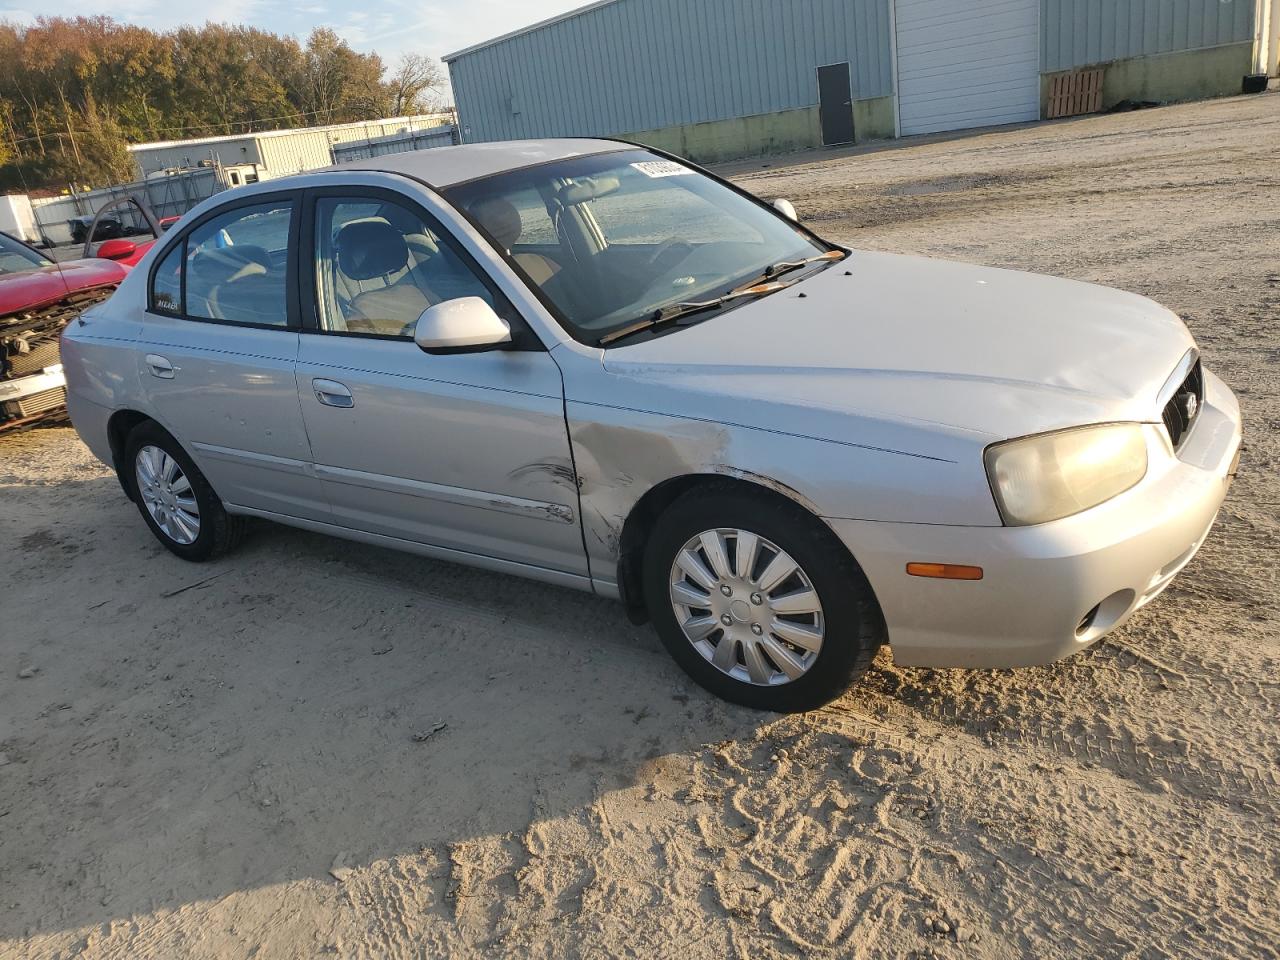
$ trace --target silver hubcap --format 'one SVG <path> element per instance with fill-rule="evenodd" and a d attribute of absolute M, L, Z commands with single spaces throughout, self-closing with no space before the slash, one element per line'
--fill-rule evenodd
<path fill-rule="evenodd" d="M 809 577 L 784 550 L 754 533 L 736 528 L 705 531 L 690 539 L 677 554 L 670 573 L 670 599 L 676 619 L 687 639 L 704 658 L 733 679 L 757 685 L 779 685 L 799 679 L 812 667 L 821 649 L 825 628 L 821 603 Z"/>
<path fill-rule="evenodd" d="M 139 449 L 136 456 L 135 467 L 138 489 L 147 512 L 165 535 L 178 544 L 190 544 L 198 537 L 200 529 L 199 509 L 191 484 L 178 462 L 157 446 L 147 445 Z"/>

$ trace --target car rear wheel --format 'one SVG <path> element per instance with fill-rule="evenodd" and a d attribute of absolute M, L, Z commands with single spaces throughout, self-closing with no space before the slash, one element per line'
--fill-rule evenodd
<path fill-rule="evenodd" d="M 751 707 L 788 713 L 816 708 L 837 697 L 866 670 L 884 639 L 883 619 L 865 575 L 829 529 L 797 504 L 726 483 L 696 489 L 678 499 L 659 519 L 645 550 L 645 593 L 651 616 L 665 645 L 676 661 L 701 685 L 725 699 Z"/>
<path fill-rule="evenodd" d="M 203 475 L 177 442 L 155 422 L 143 422 L 129 434 L 126 452 L 132 491 L 142 517 L 157 539 L 173 553 L 184 559 L 198 562 L 208 560 L 230 549 L 239 541 L 244 525 L 243 518 L 229 515 Z"/>

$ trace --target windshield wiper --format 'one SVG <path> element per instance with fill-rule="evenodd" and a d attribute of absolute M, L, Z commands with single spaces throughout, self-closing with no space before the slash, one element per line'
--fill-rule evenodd
<path fill-rule="evenodd" d="M 786 273 L 792 272 L 817 262 L 842 260 L 848 255 L 846 251 L 837 249 L 811 257 L 793 261 L 784 261 L 776 263 L 765 269 L 759 277 L 751 283 L 771 280 Z"/>
<path fill-rule="evenodd" d="M 640 332 L 650 330 L 690 315 L 718 308 L 733 300 L 749 297 L 764 296 L 792 285 L 773 279 L 816 262 L 842 260 L 847 254 L 840 250 L 834 250 L 817 256 L 795 261 L 784 261 L 771 265 L 759 276 L 719 297 L 704 301 L 688 301 L 668 305 L 637 321 L 605 335 L 598 342 L 601 347 Z"/>
<path fill-rule="evenodd" d="M 753 282 L 751 285 L 740 287 L 721 296 L 705 301 L 694 301 L 675 303 L 659 309 L 638 321 L 614 331 L 600 338 L 599 345 L 604 346 L 639 332 L 650 330 L 690 315 L 718 308 L 733 300 L 747 297 L 762 296 L 784 288 L 787 284 L 777 282 L 763 283 Z"/>

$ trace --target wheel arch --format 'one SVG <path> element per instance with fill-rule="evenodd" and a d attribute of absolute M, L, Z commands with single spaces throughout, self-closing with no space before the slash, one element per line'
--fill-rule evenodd
<path fill-rule="evenodd" d="M 136 497 L 128 464 L 125 461 L 125 451 L 130 433 L 140 425 L 148 422 L 153 423 L 161 430 L 195 462 L 190 451 L 167 427 L 153 416 L 132 408 L 127 408 L 115 411 L 107 421 L 108 444 L 112 455 L 112 463 L 119 482 L 127 497 L 136 502 Z"/>
<path fill-rule="evenodd" d="M 749 471 L 726 468 L 720 471 L 684 474 L 663 480 L 647 490 L 636 502 L 626 517 L 618 541 L 617 581 L 619 593 L 630 620 L 638 625 L 647 622 L 648 618 L 643 582 L 643 556 L 649 538 L 660 515 L 680 497 L 697 488 L 709 486 L 722 486 L 726 489 L 736 489 L 769 499 L 785 501 L 804 510 L 826 527 L 814 504 L 793 488 L 764 476 Z M 856 563 L 847 547 L 832 531 L 832 536 Z"/>
<path fill-rule="evenodd" d="M 129 434 L 138 424 L 154 419 L 141 412 L 133 409 L 122 409 L 113 413 L 107 421 L 107 438 L 112 457 L 112 463 L 118 480 L 127 497 L 136 502 L 136 497 L 125 463 L 125 448 Z"/>

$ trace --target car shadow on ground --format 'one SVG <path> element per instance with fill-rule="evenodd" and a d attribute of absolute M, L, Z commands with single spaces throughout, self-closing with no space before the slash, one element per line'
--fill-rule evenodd
<path fill-rule="evenodd" d="M 1 559 L 8 585 L 0 683 L 0 813 L 6 870 L 0 872 L 0 939 L 67 930 L 221 897 L 234 891 L 310 878 L 329 884 L 336 857 L 352 867 L 432 847 L 446 860 L 450 843 L 524 831 L 533 820 L 566 814 L 607 791 L 643 781 L 648 763 L 722 739 L 748 737 L 771 718 L 715 700 L 688 681 L 668 657 L 650 628 L 631 626 L 618 605 L 581 593 L 260 523 L 235 554 L 206 565 L 185 564 L 156 544 L 111 477 L 46 485 L 5 485 L 0 520 L 20 547 Z"/>

